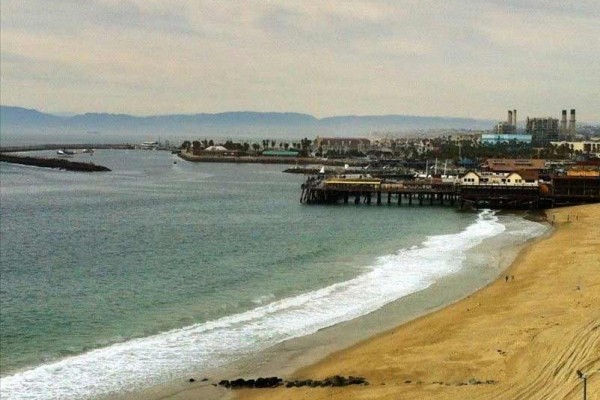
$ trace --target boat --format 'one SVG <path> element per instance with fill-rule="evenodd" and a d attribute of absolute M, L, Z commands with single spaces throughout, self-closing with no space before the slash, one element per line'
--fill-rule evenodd
<path fill-rule="evenodd" d="M 151 142 L 145 142 L 141 143 L 140 148 L 146 150 L 156 150 L 159 146 L 159 142 L 157 141 L 153 141 Z"/>
<path fill-rule="evenodd" d="M 75 154 L 74 152 L 69 150 L 64 149 L 62 150 L 58 150 L 57 153 L 60 156 L 67 157 L 71 157 Z"/>

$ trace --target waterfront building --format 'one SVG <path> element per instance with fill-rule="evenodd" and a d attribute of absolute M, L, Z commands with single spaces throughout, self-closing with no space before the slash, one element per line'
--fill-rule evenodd
<path fill-rule="evenodd" d="M 538 185 L 539 175 L 537 171 L 523 171 L 494 173 L 484 172 L 479 173 L 474 171 L 470 171 L 460 178 L 461 185 L 469 186 L 484 185 L 524 186 L 534 186 Z"/>
<path fill-rule="evenodd" d="M 482 176 L 478 173 L 474 171 L 468 171 L 464 176 L 460 178 L 460 181 L 462 185 L 479 185 L 481 177 Z"/>

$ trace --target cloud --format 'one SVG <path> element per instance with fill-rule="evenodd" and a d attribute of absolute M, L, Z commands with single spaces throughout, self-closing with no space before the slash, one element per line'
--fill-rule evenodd
<path fill-rule="evenodd" d="M 443 1 L 349 1 L 342 3 L 309 0 L 292 2 L 250 0 L 242 2 L 203 1 L 109 0 L 72 1 L 7 0 L 1 2 L 1 56 L 2 102 L 32 107 L 52 105 L 49 110 L 130 112 L 140 114 L 179 112 L 215 112 L 231 110 L 296 111 L 319 115 L 396 113 L 493 117 L 509 106 L 546 114 L 565 107 L 577 107 L 580 116 L 600 121 L 600 102 L 593 92 L 600 84 L 599 56 L 600 12 L 592 0 L 570 5 L 557 1 Z M 81 102 L 81 93 L 91 92 L 90 98 Z"/>

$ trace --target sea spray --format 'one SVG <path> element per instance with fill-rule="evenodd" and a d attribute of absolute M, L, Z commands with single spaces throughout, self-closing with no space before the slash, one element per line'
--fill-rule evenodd
<path fill-rule="evenodd" d="M 143 338 L 126 341 L 4 377 L 0 382 L 0 397 L 16 399 L 88 398 L 142 388 L 157 384 L 193 371 L 217 367 L 238 357 L 251 354 L 291 338 L 307 335 L 325 327 L 369 313 L 399 298 L 426 288 L 439 279 L 460 270 L 465 259 L 465 253 L 485 240 L 501 234 L 506 228 L 491 211 L 482 211 L 475 222 L 459 233 L 445 235 L 429 236 L 421 245 L 380 257 L 359 276 L 321 289 L 266 304 L 245 312 Z"/>

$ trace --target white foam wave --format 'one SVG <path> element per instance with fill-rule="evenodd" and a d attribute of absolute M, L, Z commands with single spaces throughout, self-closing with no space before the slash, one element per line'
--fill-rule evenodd
<path fill-rule="evenodd" d="M 486 239 L 500 234 L 506 229 L 490 211 L 484 211 L 479 214 L 477 221 L 458 234 L 431 236 L 420 246 L 382 257 L 364 274 L 350 280 L 294 297 L 275 301 L 246 312 L 140 339 L 132 340 L 68 358 L 5 377 L 0 380 L 0 398 L 15 399 L 83 399 L 151 386 L 190 372 L 222 365 L 241 355 L 253 353 L 288 339 L 309 334 L 325 327 L 369 313 L 397 299 L 428 287 L 441 277 L 458 271 L 462 267 L 466 251 Z"/>

